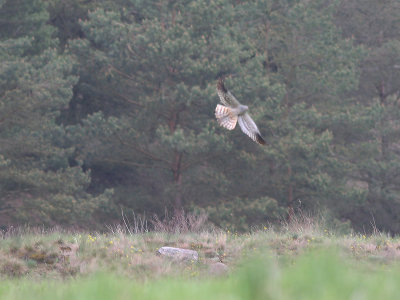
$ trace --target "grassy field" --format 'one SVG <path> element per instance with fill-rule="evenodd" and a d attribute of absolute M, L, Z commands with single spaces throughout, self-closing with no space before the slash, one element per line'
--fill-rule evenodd
<path fill-rule="evenodd" d="M 206 231 L 195 233 L 172 233 L 160 232 L 133 234 L 120 229 L 108 234 L 63 232 L 59 230 L 47 232 L 36 230 L 18 230 L 4 235 L 0 241 L 0 299 L 396 299 L 400 293 L 400 240 L 381 234 L 368 236 L 360 234 L 339 235 L 321 227 L 298 225 L 277 230 L 266 227 L 248 234 L 238 234 L 227 231 Z M 156 250 L 162 246 L 171 246 L 192 249 L 199 252 L 199 261 L 179 262 L 156 255 Z M 228 266 L 228 271 L 219 273 L 212 268 L 218 261 Z"/>
<path fill-rule="evenodd" d="M 250 299 L 365 299 L 397 299 L 400 291 L 400 269 L 386 270 L 381 267 L 375 270 L 363 267 L 352 266 L 330 252 L 314 252 L 300 256 L 293 265 L 278 266 L 274 260 L 260 258 L 248 262 L 229 276 L 214 278 L 195 278 L 187 279 L 176 277 L 151 280 L 140 282 L 114 274 L 98 274 L 87 277 L 72 279 L 62 282 L 55 280 L 46 280 L 35 282 L 27 278 L 18 280 L 5 281 L 0 284 L 0 299 Z"/>

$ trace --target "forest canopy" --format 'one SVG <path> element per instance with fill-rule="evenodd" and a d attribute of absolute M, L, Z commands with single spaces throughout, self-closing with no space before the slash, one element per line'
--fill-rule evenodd
<path fill-rule="evenodd" d="M 98 227 L 121 220 L 121 211 L 162 216 L 167 211 L 205 212 L 216 226 L 244 231 L 254 226 L 282 221 L 298 211 L 321 214 L 334 225 L 359 230 L 371 230 L 371 225 L 382 231 L 400 234 L 400 2 L 396 0 L 373 1 L 341 0 L 259 0 L 249 1 L 227 0 L 88 0 L 0 0 L 0 226 L 29 224 L 51 226 Z M 263 147 L 253 142 L 238 129 L 228 131 L 219 127 L 213 114 L 219 101 L 216 91 L 217 79 L 225 77 L 225 85 L 250 111 L 268 145 Z"/>

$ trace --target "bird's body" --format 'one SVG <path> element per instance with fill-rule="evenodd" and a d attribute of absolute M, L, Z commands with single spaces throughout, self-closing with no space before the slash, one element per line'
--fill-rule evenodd
<path fill-rule="evenodd" d="M 239 107 L 233 108 L 232 109 L 235 113 L 236 114 L 239 116 L 243 115 L 244 114 L 248 111 L 248 106 L 244 105 L 239 104 L 241 105 L 237 106 Z"/>
<path fill-rule="evenodd" d="M 219 79 L 217 86 L 217 92 L 219 97 L 221 101 L 224 105 L 218 104 L 215 111 L 215 115 L 220 126 L 232 131 L 236 126 L 238 122 L 241 130 L 253 140 L 261 145 L 265 145 L 266 143 L 259 131 L 257 126 L 248 113 L 248 106 L 241 104 L 225 87 L 222 79 Z"/>

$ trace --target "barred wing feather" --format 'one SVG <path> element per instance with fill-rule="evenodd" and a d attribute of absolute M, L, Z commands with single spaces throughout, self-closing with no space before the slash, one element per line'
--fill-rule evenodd
<path fill-rule="evenodd" d="M 238 116 L 234 114 L 230 108 L 222 105 L 218 104 L 215 110 L 215 115 L 220 126 L 221 126 L 229 130 L 233 130 L 235 128 L 238 118 Z"/>

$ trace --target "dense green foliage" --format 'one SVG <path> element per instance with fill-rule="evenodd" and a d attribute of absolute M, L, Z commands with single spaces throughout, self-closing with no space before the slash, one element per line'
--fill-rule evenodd
<path fill-rule="evenodd" d="M 31 224 L 91 226 L 118 221 L 120 210 L 162 215 L 165 210 L 205 211 L 216 225 L 246 230 L 251 226 L 288 218 L 298 209 L 316 212 L 324 211 L 334 224 L 350 224 L 356 229 L 370 230 L 372 222 L 378 229 L 395 233 L 400 232 L 400 188 L 399 126 L 400 108 L 400 5 L 398 1 L 264 0 L 247 1 L 217 0 L 108 1 L 2 0 L 0 4 L 0 187 L 0 225 Z M 226 85 L 240 101 L 247 104 L 268 144 L 265 148 L 255 144 L 237 129 L 231 132 L 219 128 L 213 116 L 218 99 L 215 89 L 216 79 L 226 76 Z"/>
<path fill-rule="evenodd" d="M 50 33 L 56 29 L 46 25 L 49 15 L 43 2 L 37 1 L 8 1 L 1 7 L 0 12 L 3 24 L 0 45 L 0 56 L 3 62 L 0 71 L 1 158 L 0 181 L 1 188 L 0 211 L 2 225 L 23 223 L 42 224 L 89 224 L 93 221 L 87 217 L 94 214 L 109 199 L 110 191 L 94 196 L 86 192 L 90 181 L 90 171 L 84 171 L 78 162 L 70 164 L 76 146 L 68 144 L 64 126 L 55 122 L 61 110 L 68 106 L 78 77 L 73 70 L 76 66 L 74 59 L 66 53 L 60 55 L 57 50 L 49 47 L 58 43 L 52 38 Z M 6 19 L 6 14 L 13 15 L 22 8 L 29 7 L 20 15 Z"/>

